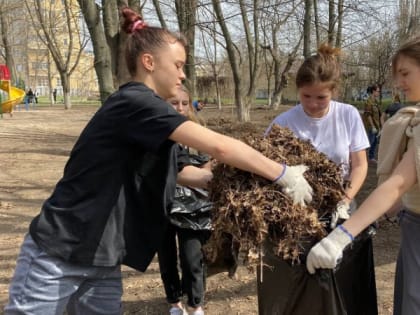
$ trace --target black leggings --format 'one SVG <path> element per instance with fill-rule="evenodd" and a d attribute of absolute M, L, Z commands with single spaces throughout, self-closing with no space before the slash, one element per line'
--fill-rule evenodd
<path fill-rule="evenodd" d="M 198 231 L 178 228 L 172 225 L 169 225 L 163 242 L 158 254 L 161 277 L 162 278 L 168 303 L 173 304 L 179 302 L 183 294 L 187 294 L 188 300 L 187 304 L 191 307 L 197 307 L 203 304 L 205 285 L 204 263 L 203 258 L 202 247 L 208 239 L 210 235 L 210 231 Z M 176 235 L 178 236 L 179 254 L 180 263 L 182 274 L 182 280 L 181 282 L 178 270 L 178 259 L 176 241 Z"/>

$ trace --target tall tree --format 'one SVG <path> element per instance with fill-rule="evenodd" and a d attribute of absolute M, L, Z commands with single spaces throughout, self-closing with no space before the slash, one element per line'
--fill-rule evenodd
<path fill-rule="evenodd" d="M 244 0 L 239 0 L 240 10 L 245 33 L 248 61 L 248 73 L 249 81 L 247 91 L 245 97 L 245 105 L 247 109 L 250 108 L 255 98 L 256 83 L 259 75 L 260 63 L 260 55 L 259 32 L 258 28 L 260 23 L 259 22 L 259 0 L 253 0 L 252 2 L 251 11 L 253 19 L 253 29 L 251 32 L 249 25 L 250 25 L 248 17 L 248 10 Z M 250 117 L 248 118 L 245 117 L 245 120 L 250 119 Z M 249 113 L 245 115 L 249 115 Z"/>
<path fill-rule="evenodd" d="M 157 15 L 159 20 L 162 27 L 163 28 L 167 28 L 166 21 L 164 17 L 163 16 L 159 0 L 153 0 L 152 2 L 155 8 L 156 12 Z"/>
<path fill-rule="evenodd" d="M 58 6 L 55 2 L 51 3 L 39 0 L 31 1 L 25 0 L 25 4 L 29 15 L 39 38 L 48 49 L 59 73 L 63 90 L 64 102 L 65 109 L 71 108 L 70 90 L 71 92 L 70 79 L 71 75 L 79 63 L 80 57 L 89 40 L 81 30 L 79 17 L 75 9 L 75 1 L 71 0 L 63 0 L 59 3 L 62 7 Z"/>
<path fill-rule="evenodd" d="M 318 9 L 318 2 L 317 0 L 313 0 L 314 18 L 314 22 L 316 38 L 316 47 L 319 47 L 321 43 L 320 31 L 320 27 Z"/>
<path fill-rule="evenodd" d="M 218 53 L 219 47 L 223 47 L 221 43 L 219 42 L 216 30 L 216 20 L 214 20 L 210 23 L 207 23 L 205 27 L 203 25 L 200 34 L 200 45 L 204 50 L 205 58 L 205 62 L 209 64 L 211 69 L 212 80 L 213 80 L 215 85 L 216 101 L 217 107 L 220 111 L 222 109 L 220 79 L 220 73 L 224 65 L 221 60 L 218 59 Z"/>
<path fill-rule="evenodd" d="M 305 0 L 305 9 L 303 27 L 303 54 L 305 58 L 309 57 L 311 53 L 311 24 L 312 10 L 313 0 Z"/>
<path fill-rule="evenodd" d="M 185 71 L 187 79 L 186 81 L 186 85 L 192 95 L 195 95 L 195 38 L 196 20 L 197 0 L 176 0 L 175 3 L 178 22 L 180 32 L 186 36 L 188 42 L 187 51 L 187 56 L 186 60 Z"/>
<path fill-rule="evenodd" d="M 342 45 L 342 31 L 343 27 L 344 7 L 344 0 L 338 0 L 337 9 L 338 13 L 337 18 L 337 22 L 336 41 L 335 46 L 337 47 L 341 47 Z"/>
<path fill-rule="evenodd" d="M 1 33 L 1 42 L 4 49 L 4 57 L 8 68 L 11 73 L 12 80 L 16 82 L 17 78 L 15 64 L 13 56 L 12 42 L 10 36 L 11 36 L 9 30 L 9 25 L 11 25 L 11 19 L 15 6 L 16 8 L 16 2 L 13 6 L 9 0 L 3 0 L 0 4 L 0 24 L 2 32 Z"/>
<path fill-rule="evenodd" d="M 238 63 L 234 45 L 221 8 L 220 1 L 216 0 L 212 0 L 213 7 L 224 38 L 225 40 L 225 44 L 228 57 L 233 77 L 234 89 L 234 99 L 237 111 L 237 114 L 239 121 L 247 121 L 247 117 L 249 120 L 249 114 L 248 118 L 244 111 L 244 106 L 241 94 L 242 82 L 239 69 L 239 65 Z"/>
<path fill-rule="evenodd" d="M 403 42 L 414 34 L 420 31 L 420 23 L 419 19 L 420 13 L 420 9 L 419 0 L 399 0 L 399 8 L 397 16 L 399 41 Z"/>
<path fill-rule="evenodd" d="M 327 32 L 328 44 L 332 46 L 334 45 L 335 31 L 336 14 L 335 11 L 335 0 L 328 0 L 328 30 Z"/>
<path fill-rule="evenodd" d="M 283 93 L 284 89 L 289 85 L 289 73 L 297 57 L 300 50 L 303 38 L 303 33 L 299 30 L 294 34 L 289 37 L 281 38 L 281 33 L 290 33 L 287 27 L 292 27 L 297 24 L 295 18 L 297 15 L 297 10 L 304 1 L 297 1 L 292 3 L 288 3 L 286 7 L 284 2 L 279 2 L 273 3 L 272 13 L 266 17 L 265 22 L 262 27 L 264 38 L 266 43 L 270 43 L 263 46 L 265 51 L 269 51 L 272 62 L 274 82 L 273 93 L 270 107 L 276 109 L 281 105 Z"/>
<path fill-rule="evenodd" d="M 111 50 L 115 51 L 119 48 L 111 46 L 110 48 L 107 38 L 112 37 L 106 35 L 104 26 L 102 20 L 102 10 L 99 4 L 93 1 L 85 0 L 78 0 L 82 13 L 90 35 L 92 43 L 95 58 L 94 65 L 98 80 L 100 96 L 102 103 L 115 89 L 114 81 L 115 73 L 113 67 L 112 55 L 115 57 L 115 53 L 111 53 Z M 114 24 L 118 25 L 119 20 L 110 21 L 111 17 L 115 17 L 113 14 L 109 14 L 107 19 L 109 24 Z"/>
<path fill-rule="evenodd" d="M 225 41 L 225 45 L 232 73 L 234 86 L 234 98 L 238 120 L 241 121 L 250 121 L 250 112 L 251 106 L 255 98 L 255 92 L 256 86 L 255 81 L 259 74 L 259 65 L 261 56 L 260 51 L 258 28 L 259 24 L 259 0 L 250 1 L 249 5 L 243 1 L 239 1 L 240 16 L 244 25 L 245 39 L 245 43 L 246 57 L 248 61 L 248 65 L 244 68 L 248 73 L 245 79 L 241 77 L 241 63 L 242 57 L 240 49 L 237 50 L 234 43 L 221 7 L 220 1 L 212 0 L 213 7 L 222 33 Z M 249 13 L 252 17 L 252 32 L 249 26 L 250 22 L 248 16 Z M 251 9 L 247 9 L 248 5 Z M 249 85 L 245 86 L 247 82 Z"/>

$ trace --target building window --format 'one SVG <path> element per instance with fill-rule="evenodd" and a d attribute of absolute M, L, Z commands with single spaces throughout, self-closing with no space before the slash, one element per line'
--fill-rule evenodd
<path fill-rule="evenodd" d="M 48 63 L 42 62 L 33 62 L 32 65 L 32 69 L 35 70 L 47 70 L 48 68 Z"/>

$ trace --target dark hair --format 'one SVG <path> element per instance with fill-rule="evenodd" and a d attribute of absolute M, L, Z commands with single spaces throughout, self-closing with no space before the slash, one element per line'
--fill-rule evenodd
<path fill-rule="evenodd" d="M 142 54 L 146 52 L 151 53 L 156 53 L 161 48 L 170 43 L 180 42 L 185 47 L 187 46 L 187 42 L 184 36 L 159 27 L 148 26 L 139 14 L 128 7 L 121 8 L 121 29 L 130 35 L 127 40 L 125 56 L 128 70 L 133 77 L 137 71 L 137 58 Z"/>
<path fill-rule="evenodd" d="M 296 84 L 297 88 L 316 83 L 331 83 L 331 89 L 335 89 L 339 85 L 341 74 L 341 69 L 338 58 L 340 54 L 340 48 L 334 48 L 325 43 L 319 47 L 317 54 L 306 59 L 300 67 L 297 73 L 296 80 Z"/>
<path fill-rule="evenodd" d="M 405 56 L 410 58 L 414 61 L 420 66 L 420 36 L 417 36 L 407 41 L 403 44 L 400 47 L 396 52 L 392 58 L 392 71 L 394 76 L 396 75 L 397 69 L 396 70 L 398 60 L 400 56 Z"/>
<path fill-rule="evenodd" d="M 369 86 L 366 91 L 368 94 L 372 94 L 375 91 L 381 88 L 379 86 L 378 84 L 374 84 L 370 86 Z"/>

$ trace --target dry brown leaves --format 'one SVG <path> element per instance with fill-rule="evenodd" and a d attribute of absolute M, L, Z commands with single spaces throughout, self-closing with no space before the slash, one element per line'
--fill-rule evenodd
<path fill-rule="evenodd" d="M 239 242 L 241 250 L 249 254 L 257 252 L 261 245 L 266 240 L 276 244 L 274 250 L 280 257 L 293 263 L 300 263 L 302 255 L 314 243 L 326 235 L 325 225 L 321 219 L 328 217 L 339 201 L 343 198 L 342 179 L 339 167 L 328 159 L 325 155 L 316 151 L 310 143 L 296 138 L 289 129 L 274 126 L 268 136 L 264 138 L 253 130 L 244 136 L 242 132 L 242 140 L 265 155 L 280 163 L 285 162 L 289 165 L 306 164 L 309 170 L 304 174 L 306 179 L 313 188 L 313 201 L 306 207 L 294 205 L 289 197 L 281 191 L 281 187 L 261 177 L 224 164 L 219 164 L 214 170 L 214 178 L 209 187 L 210 197 L 214 204 L 213 224 L 214 228 L 211 238 L 206 248 L 206 254 L 209 260 L 216 259 L 218 248 L 227 233 L 232 235 L 234 241 Z"/>

